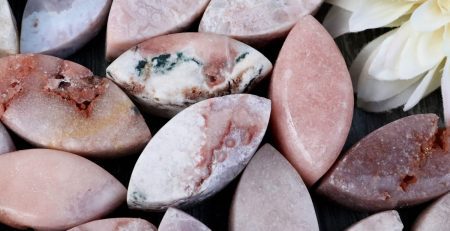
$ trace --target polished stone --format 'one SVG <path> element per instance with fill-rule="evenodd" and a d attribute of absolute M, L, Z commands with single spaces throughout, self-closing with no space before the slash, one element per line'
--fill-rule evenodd
<path fill-rule="evenodd" d="M 158 231 L 212 231 L 208 227 L 193 217 L 186 213 L 180 210 L 173 208 L 169 208 L 165 214 L 158 228 Z"/>
<path fill-rule="evenodd" d="M 450 229 L 450 192 L 449 192 L 436 201 L 421 213 L 417 219 L 412 229 L 414 231 L 445 231 Z"/>
<path fill-rule="evenodd" d="M 2 154 L 14 151 L 16 150 L 14 143 L 5 127 L 0 122 L 0 154 Z"/>
<path fill-rule="evenodd" d="M 17 54 L 19 49 L 18 36 L 17 28 L 15 19 L 7 0 L 0 0 L 0 57 L 13 54 Z"/>
<path fill-rule="evenodd" d="M 75 227 L 67 231 L 157 231 L 157 228 L 152 224 L 145 220 L 137 218 L 111 218 L 109 219 L 97 220 Z"/>
<path fill-rule="evenodd" d="M 370 216 L 358 222 L 350 227 L 345 230 L 347 231 L 402 231 L 404 226 L 401 220 L 398 212 L 394 210 L 388 210 L 390 211 L 381 212 Z"/>

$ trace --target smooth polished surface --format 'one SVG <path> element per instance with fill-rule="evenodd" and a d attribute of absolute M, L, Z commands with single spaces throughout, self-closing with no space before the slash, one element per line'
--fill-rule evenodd
<path fill-rule="evenodd" d="M 415 223 L 412 229 L 414 231 L 427 231 L 431 230 L 436 231 L 444 231 L 450 229 L 450 192 L 440 198 L 436 201 L 420 214 Z"/>
<path fill-rule="evenodd" d="M 212 231 L 208 227 L 193 217 L 186 213 L 180 210 L 173 208 L 169 208 L 166 212 L 159 226 L 158 231 Z"/>
<path fill-rule="evenodd" d="M 0 0 L 0 57 L 13 54 L 17 54 L 19 49 L 18 36 L 15 19 L 7 0 Z"/>
<path fill-rule="evenodd" d="M 111 218 L 109 219 L 97 220 L 75 227 L 67 231 L 157 231 L 157 228 L 152 224 L 145 220 L 137 218 Z"/>
<path fill-rule="evenodd" d="M 358 222 L 345 230 L 347 231 L 403 231 L 403 225 L 399 215 L 397 211 L 393 210 L 388 210 L 390 211 L 381 212 L 370 216 Z"/>
<path fill-rule="evenodd" d="M 11 152 L 16 150 L 14 143 L 5 127 L 0 122 L 0 154 Z"/>

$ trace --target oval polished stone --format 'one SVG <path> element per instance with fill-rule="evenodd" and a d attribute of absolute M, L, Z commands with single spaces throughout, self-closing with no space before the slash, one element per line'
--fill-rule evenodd
<path fill-rule="evenodd" d="M 107 68 L 107 75 L 131 95 L 150 113 L 164 117 L 171 117 L 188 106 L 205 99 L 229 94 L 245 92 L 269 74 L 272 68 L 270 61 L 256 50 L 240 42 L 219 35 L 196 33 L 180 33 L 153 38 L 128 51 L 120 57 Z"/>
<path fill-rule="evenodd" d="M 370 216 L 349 227 L 346 231 L 402 231 L 404 226 L 401 220 L 398 212 L 394 210 L 382 212 Z"/>
<path fill-rule="evenodd" d="M 208 227 L 193 217 L 186 213 L 180 210 L 173 208 L 169 208 L 165 214 L 162 220 L 158 229 L 160 231 L 212 231 Z"/>
<path fill-rule="evenodd" d="M 111 218 L 109 219 L 97 220 L 75 227 L 67 231 L 157 231 L 157 228 L 152 224 L 145 220 L 137 218 Z"/>
<path fill-rule="evenodd" d="M 301 175 L 306 185 L 311 186 L 328 171 L 339 155 L 348 135 L 352 120 L 354 103 L 352 85 L 350 77 L 345 61 L 342 56 L 334 41 L 322 25 L 311 16 L 306 16 L 299 21 L 287 38 L 281 50 L 274 69 L 269 94 L 273 104 L 273 114 L 271 120 L 271 126 L 277 146 L 280 150 Z"/>
<path fill-rule="evenodd" d="M 420 114 L 403 118 L 386 125 L 373 132 L 354 145 L 336 165 L 326 175 L 317 189 L 320 193 L 343 205 L 360 210 L 373 211 L 379 211 L 414 205 L 428 201 L 450 191 L 450 164 L 449 137 L 446 131 L 438 130 L 438 117 L 433 114 Z"/>
<path fill-rule="evenodd" d="M 109 17 L 108 21 L 106 43 L 106 56 L 108 60 L 112 60 L 116 58 L 127 50 L 140 43 L 153 37 L 182 31 L 188 28 L 195 20 L 201 16 L 210 0 L 173 0 L 169 1 L 155 0 L 148 0 L 144 1 L 138 0 L 114 0 Z"/>
<path fill-rule="evenodd" d="M 442 231 L 449 230 L 450 226 L 450 193 L 448 193 L 435 202 L 419 215 L 412 229 L 414 231 L 431 231 L 429 230 L 438 231 Z"/>
<path fill-rule="evenodd" d="M 206 199 L 223 188 L 240 173 L 257 149 L 266 131 L 271 109 L 270 100 L 253 95 L 238 94 L 214 98 L 202 101 L 182 111 L 159 130 L 146 147 L 134 167 L 128 189 L 128 206 L 133 209 L 152 210 L 163 210 L 169 207 L 186 206 Z"/>
<path fill-rule="evenodd" d="M 7 0 L 0 0 L 0 57 L 13 54 L 17 54 L 19 49 L 18 36 L 17 28 L 15 19 Z"/>
<path fill-rule="evenodd" d="M 29 228 L 40 230 L 61 230 L 70 228 L 105 215 L 112 211 L 125 201 L 126 188 L 110 174 L 92 162 L 80 156 L 60 151 L 43 149 L 32 149 L 0 155 L 0 184 L 2 188 L 0 192 L 0 222 L 16 228 L 24 229 Z"/>
<path fill-rule="evenodd" d="M 140 112 L 123 91 L 108 79 L 95 76 L 87 69 L 75 63 L 50 56 L 40 55 L 17 55 L 0 58 L 0 94 L 4 97 L 0 98 L 0 114 L 2 122 L 13 131 L 34 145 L 42 147 L 67 151 L 91 157 L 112 157 L 136 153 L 143 149 L 150 138 L 150 132 Z"/>
<path fill-rule="evenodd" d="M 204 14 L 199 27 L 199 31 L 227 35 L 246 43 L 262 45 L 275 39 L 285 37 L 295 24 L 301 17 L 312 13 L 318 9 L 323 1 L 319 0 L 236 0 L 232 1 L 224 0 L 211 0 Z"/>
<path fill-rule="evenodd" d="M 8 132 L 4 126 L 0 122 L 0 154 L 8 153 L 16 150 L 15 146 Z"/>
<path fill-rule="evenodd" d="M 313 204 L 308 191 L 300 176 L 297 172 L 281 154 L 270 145 L 266 144 L 254 156 L 243 173 L 235 193 L 231 207 L 229 228 L 236 231 L 257 230 L 262 231 L 281 230 L 286 231 L 309 230 L 307 231 L 319 230 L 318 224 Z"/>
<path fill-rule="evenodd" d="M 42 53 L 62 57 L 66 57 L 74 53 L 91 39 L 96 36 L 105 23 L 111 4 L 112 0 L 91 0 L 87 1 L 83 0 L 32 0 L 27 2 L 23 15 L 20 43 L 20 49 L 21 53 Z"/>

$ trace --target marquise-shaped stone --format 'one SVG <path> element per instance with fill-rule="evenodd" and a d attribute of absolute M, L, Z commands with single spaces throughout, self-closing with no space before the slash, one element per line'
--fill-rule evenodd
<path fill-rule="evenodd" d="M 54 150 L 42 149 L 31 149 L 29 150 L 21 151 L 0 155 L 0 184 L 2 188 L 0 192 L 0 222 L 21 229 L 30 228 L 40 230 L 60 230 L 67 229 L 100 217 L 107 214 L 124 202 L 126 194 L 126 188 L 110 174 L 92 162 L 82 157 L 69 153 Z"/>
<path fill-rule="evenodd" d="M 140 112 L 123 91 L 108 79 L 95 76 L 87 69 L 77 64 L 50 56 L 33 54 L 34 55 L 18 55 L 5 57 L 0 60 L 0 94 L 4 97 L 0 97 L 0 114 L 2 122 L 13 131 L 36 146 L 67 151 L 87 156 L 104 157 L 112 157 L 120 155 L 131 154 L 142 150 L 150 138 L 150 132 Z"/>
<path fill-rule="evenodd" d="M 287 1 L 269 0 L 237 0 L 233 1 L 223 0 L 211 0 L 200 23 L 199 32 L 208 32 L 230 36 L 246 43 L 253 44 L 264 44 L 278 38 L 281 38 L 287 35 L 294 25 L 301 17 L 312 13 L 317 10 L 323 1 L 321 0 L 291 0 Z"/>
<path fill-rule="evenodd" d="M 230 219 L 230 230 L 240 231 L 253 230 L 266 231 L 275 230 L 291 231 L 302 230 L 319 230 L 318 224 L 313 204 L 308 191 L 299 174 L 279 152 L 270 145 L 266 144 L 257 152 L 248 165 L 241 178 L 235 193 L 231 208 Z"/>
<path fill-rule="evenodd" d="M 159 130 L 146 147 L 135 165 L 128 188 L 128 204 L 130 208 L 148 210 L 159 210 L 196 203 L 207 198 L 220 190 L 239 174 L 251 158 L 258 147 L 265 133 L 270 115 L 271 108 L 269 100 L 257 96 L 244 94 L 236 94 L 202 101 L 182 111 Z"/>
<path fill-rule="evenodd" d="M 362 220 L 357 223 L 346 229 L 346 231 L 371 231 L 369 230 L 378 231 L 402 231 L 404 226 L 401 220 L 398 212 L 394 210 L 389 211 L 381 212 L 368 217 Z"/>
<path fill-rule="evenodd" d="M 14 151 L 16 150 L 15 146 L 8 132 L 4 126 L 0 122 L 0 154 L 2 154 Z"/>
<path fill-rule="evenodd" d="M 70 231 L 157 231 L 156 227 L 152 224 L 145 220 L 137 218 L 109 218 L 111 219 L 96 220 L 76 227 L 69 230 Z"/>
<path fill-rule="evenodd" d="M 269 60 L 256 50 L 242 43 L 223 36 L 199 33 L 180 33 L 153 38 L 126 52 L 108 67 L 107 75 L 130 94 L 134 96 L 141 105 L 149 112 L 158 116 L 171 117 L 188 106 L 202 100 L 213 97 L 245 92 L 265 77 L 272 70 L 272 65 Z"/>
<path fill-rule="evenodd" d="M 429 230 L 437 231 L 441 231 L 450 230 L 450 193 L 448 193 L 442 197 L 420 214 L 412 229 L 414 231 L 431 231 Z"/>
<path fill-rule="evenodd" d="M 18 36 L 17 28 L 15 19 L 8 2 L 8 0 L 0 0 L 0 57 L 13 54 L 17 54 L 19 49 Z"/>
<path fill-rule="evenodd" d="M 351 79 L 344 59 L 334 41 L 322 25 L 311 16 L 306 16 L 300 20 L 288 36 L 281 50 L 274 69 L 269 94 L 273 104 L 273 115 L 271 119 L 271 126 L 275 140 L 280 150 L 301 175 L 306 184 L 310 186 L 326 173 L 338 157 L 346 140 L 350 129 L 353 113 L 354 100 Z"/>
<path fill-rule="evenodd" d="M 21 53 L 40 53 L 52 55 L 60 57 L 66 57 L 74 53 L 91 39 L 96 36 L 106 21 L 112 0 L 91 0 L 87 1 L 83 0 L 33 0 L 27 2 L 23 15 L 20 44 L 20 49 Z"/>
<path fill-rule="evenodd" d="M 158 229 L 160 231 L 212 231 L 208 227 L 193 217 L 186 213 L 180 210 L 173 208 L 169 208 L 165 214 L 162 220 Z"/>
<path fill-rule="evenodd" d="M 158 36 L 182 31 L 191 25 L 195 20 L 201 16 L 210 0 L 173 0 L 169 1 L 153 0 L 114 0 L 111 9 L 108 21 L 106 44 L 106 56 L 108 60 L 114 59 L 132 47 L 148 39 Z"/>
<path fill-rule="evenodd" d="M 330 171 L 322 181 L 318 189 L 320 193 L 339 203 L 352 208 L 369 211 L 379 211 L 414 205 L 431 200 L 450 191 L 450 162 L 449 137 L 446 131 L 439 131 L 438 126 L 438 117 L 433 114 L 420 114 L 406 117 L 386 125 L 370 134 L 354 145 L 345 155 Z"/>

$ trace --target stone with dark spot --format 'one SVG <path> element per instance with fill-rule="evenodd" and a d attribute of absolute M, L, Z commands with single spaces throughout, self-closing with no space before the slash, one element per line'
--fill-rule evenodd
<path fill-rule="evenodd" d="M 110 218 L 108 219 L 98 220 L 92 221 L 76 227 L 67 231 L 157 231 L 156 227 L 152 224 L 145 220 L 138 218 Z"/>
<path fill-rule="evenodd" d="M 393 122 L 373 132 L 354 145 L 324 178 L 318 188 L 318 192 L 339 203 L 354 209 L 370 211 L 380 211 L 414 205 L 428 201 L 449 192 L 450 188 L 450 152 L 448 148 L 449 137 L 446 131 L 438 129 L 438 117 L 433 114 L 421 114 L 407 117 Z"/>

